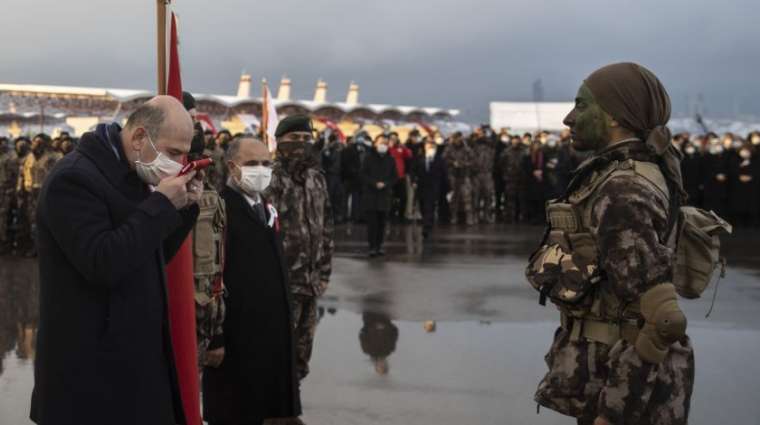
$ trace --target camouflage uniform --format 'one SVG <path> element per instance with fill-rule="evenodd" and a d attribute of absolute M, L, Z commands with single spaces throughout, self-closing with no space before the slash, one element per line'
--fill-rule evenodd
<path fill-rule="evenodd" d="M 494 184 L 493 173 L 496 149 L 494 145 L 490 140 L 484 138 L 476 141 L 473 148 L 475 160 L 473 179 L 473 196 L 475 212 L 477 219 L 482 222 L 493 223 L 494 219 L 494 210 L 493 206 L 494 196 Z"/>
<path fill-rule="evenodd" d="M 509 223 L 518 221 L 521 211 L 524 207 L 524 203 L 520 201 L 522 192 L 524 191 L 524 181 L 521 163 L 523 158 L 527 152 L 527 148 L 522 144 L 518 144 L 510 146 L 504 150 L 501 156 L 498 160 L 498 166 L 501 169 L 505 187 L 504 192 L 505 196 L 504 213 L 505 221 Z"/>
<path fill-rule="evenodd" d="M 20 172 L 17 187 L 17 198 L 19 213 L 19 220 L 16 244 L 18 249 L 29 256 L 36 255 L 36 213 L 39 193 L 45 180 L 58 160 L 63 156 L 59 153 L 47 150 L 38 157 L 33 153 L 29 153 L 24 159 L 20 166 Z"/>
<path fill-rule="evenodd" d="M 196 326 L 198 350 L 198 360 L 201 367 L 205 365 L 207 351 L 222 347 L 224 343 L 223 338 L 223 326 L 225 315 L 225 305 L 223 295 L 224 289 L 222 281 L 224 250 L 224 239 L 226 219 L 224 202 L 216 190 L 210 188 L 208 183 L 198 204 L 200 209 L 199 217 L 193 232 L 194 270 L 196 319 Z"/>
<path fill-rule="evenodd" d="M 614 147 L 585 161 L 576 171 L 567 197 L 548 206 L 550 225 L 542 247 L 532 256 L 527 275 L 532 285 L 546 284 L 542 297 L 550 297 L 561 313 L 562 324 L 556 331 L 552 345 L 545 359 L 550 370 L 539 385 L 535 398 L 539 404 L 563 414 L 578 418 L 581 424 L 592 423 L 595 417 L 602 416 L 612 424 L 639 424 L 678 425 L 687 423 L 694 378 L 694 356 L 689 338 L 685 335 L 670 346 L 663 362 L 657 364 L 643 361 L 634 346 L 643 319 L 639 306 L 641 296 L 655 285 L 672 282 L 674 253 L 667 235 L 669 228 L 669 195 L 661 173 L 642 143 Z"/>
<path fill-rule="evenodd" d="M 459 217 L 460 213 L 464 213 L 468 225 L 474 224 L 472 193 L 472 181 L 471 177 L 475 163 L 475 159 L 472 150 L 463 143 L 449 145 L 444 152 L 444 158 L 448 164 L 450 186 L 453 191 L 453 197 L 450 204 L 451 215 L 453 222 L 459 222 Z"/>
<path fill-rule="evenodd" d="M 213 165 L 206 170 L 206 180 L 209 187 L 217 191 L 222 191 L 226 183 L 224 159 L 225 153 L 221 147 L 216 146 L 212 149 L 204 149 L 204 156 L 214 159 Z"/>
<path fill-rule="evenodd" d="M 325 293 L 331 273 L 333 248 L 333 220 L 325 176 L 313 166 L 297 168 L 292 166 L 287 166 L 278 158 L 273 167 L 273 176 L 269 187 L 263 196 L 270 200 L 279 213 L 279 218 L 284 237 L 283 250 L 288 270 L 288 282 L 292 294 L 293 322 L 296 342 L 297 367 L 300 380 L 309 373 L 308 365 L 311 355 L 317 322 L 317 298 Z"/>
<path fill-rule="evenodd" d="M 12 208 L 18 176 L 18 172 L 19 168 L 17 155 L 12 149 L 4 153 L 0 153 L 0 253 L 9 251 L 12 247 L 8 225 Z"/>

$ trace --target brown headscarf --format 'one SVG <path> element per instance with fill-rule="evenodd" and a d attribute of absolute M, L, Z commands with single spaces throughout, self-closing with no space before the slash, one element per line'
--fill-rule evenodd
<path fill-rule="evenodd" d="M 681 154 L 671 143 L 671 133 L 666 125 L 670 118 L 671 108 L 670 98 L 663 85 L 652 72 L 640 65 L 633 63 L 618 63 L 603 67 L 592 73 L 585 81 L 586 86 L 590 89 L 597 103 L 621 125 L 634 132 L 644 141 L 651 151 L 659 157 L 659 165 L 680 203 L 685 201 L 686 196 L 683 186 L 680 166 Z"/>

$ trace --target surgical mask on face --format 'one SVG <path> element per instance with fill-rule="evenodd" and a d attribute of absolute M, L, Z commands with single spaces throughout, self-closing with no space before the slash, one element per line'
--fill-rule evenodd
<path fill-rule="evenodd" d="M 384 144 L 381 144 L 376 147 L 377 152 L 381 154 L 386 154 L 388 151 L 388 146 Z"/>
<path fill-rule="evenodd" d="M 499 139 L 504 143 L 506 143 L 510 141 L 510 138 L 507 136 L 503 136 Z"/>
<path fill-rule="evenodd" d="M 716 155 L 720 154 L 722 153 L 724 149 L 723 146 L 719 145 L 712 145 L 709 150 L 711 154 Z"/>
<path fill-rule="evenodd" d="M 687 146 L 684 150 L 687 155 L 693 155 L 696 153 L 696 149 L 692 146 Z"/>
<path fill-rule="evenodd" d="M 267 189 L 271 181 L 272 175 L 272 169 L 265 166 L 243 166 L 241 169 L 241 175 L 239 184 L 241 189 L 249 196 L 254 196 L 262 192 Z"/>
<path fill-rule="evenodd" d="M 751 158 L 751 153 L 750 151 L 746 149 L 742 149 L 739 153 L 739 154 L 741 158 L 746 160 Z"/>
<path fill-rule="evenodd" d="M 150 145 L 157 155 L 155 159 L 149 163 L 143 162 L 139 159 L 135 161 L 135 165 L 136 171 L 140 179 L 147 184 L 154 186 L 158 185 L 162 179 L 178 175 L 182 168 L 181 164 L 171 159 L 161 152 L 157 150 L 149 135 L 148 137 Z"/>
<path fill-rule="evenodd" d="M 553 148 L 557 146 L 557 141 L 554 139 L 549 139 L 546 143 L 547 146 L 551 148 Z"/>

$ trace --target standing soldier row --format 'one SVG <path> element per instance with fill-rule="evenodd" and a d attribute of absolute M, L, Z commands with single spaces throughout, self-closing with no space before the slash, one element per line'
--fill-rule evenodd
<path fill-rule="evenodd" d="M 8 254 L 12 252 L 31 257 L 36 255 L 35 230 L 37 203 L 41 187 L 56 162 L 73 149 L 73 142 L 67 136 L 54 140 L 42 132 L 34 137 L 31 143 L 24 137 L 17 138 L 12 149 L 8 138 L 0 139 L 0 196 L 0 254 Z"/>
<path fill-rule="evenodd" d="M 12 213 L 15 201 L 15 192 L 16 182 L 18 178 L 18 157 L 15 151 L 10 145 L 10 140 L 4 137 L 0 139 L 0 255 L 4 255 L 11 252 L 13 246 L 13 242 L 10 230 L 10 226 L 12 222 Z"/>

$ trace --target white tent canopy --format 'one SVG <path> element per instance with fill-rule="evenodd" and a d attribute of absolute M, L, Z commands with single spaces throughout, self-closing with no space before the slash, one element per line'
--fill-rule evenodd
<path fill-rule="evenodd" d="M 498 131 L 501 128 L 510 128 L 512 132 L 534 132 L 538 130 L 559 131 L 567 127 L 562 122 L 565 116 L 573 109 L 574 105 L 572 102 L 490 102 L 490 121 L 491 127 Z"/>

